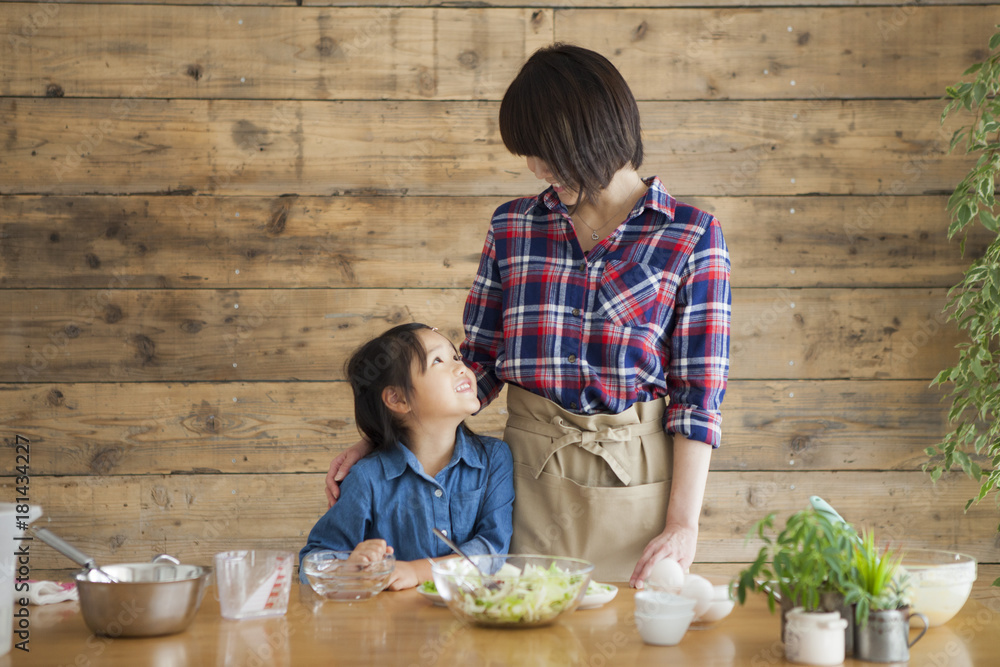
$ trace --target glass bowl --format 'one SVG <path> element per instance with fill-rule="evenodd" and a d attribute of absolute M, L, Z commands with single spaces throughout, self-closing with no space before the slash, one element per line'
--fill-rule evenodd
<path fill-rule="evenodd" d="M 387 587 L 395 565 L 395 558 L 391 553 L 378 562 L 367 564 L 350 560 L 351 551 L 341 551 L 319 550 L 310 553 L 303 559 L 302 568 L 313 590 L 319 597 L 330 600 L 347 601 L 369 600 Z"/>
<path fill-rule="evenodd" d="M 912 611 L 924 613 L 928 618 L 930 627 L 942 625 L 952 619 L 962 608 L 970 595 L 977 573 L 976 559 L 968 555 L 948 551 L 925 549 L 903 549 L 902 567 L 909 576 L 907 584 Z"/>
<path fill-rule="evenodd" d="M 540 555 L 474 555 L 470 557 L 487 576 L 482 578 L 469 562 L 459 557 L 437 561 L 432 564 L 432 573 L 436 588 L 453 614 L 461 620 L 475 625 L 512 628 L 534 627 L 550 624 L 563 614 L 573 611 L 584 596 L 594 565 L 586 560 Z"/>

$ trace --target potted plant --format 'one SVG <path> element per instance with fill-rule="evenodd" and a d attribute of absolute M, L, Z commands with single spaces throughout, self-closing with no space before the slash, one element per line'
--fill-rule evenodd
<path fill-rule="evenodd" d="M 925 450 L 929 458 L 924 467 L 935 481 L 956 464 L 981 484 L 978 495 L 967 502 L 966 507 L 982 499 L 992 490 L 1000 492 L 1000 465 L 987 474 L 969 455 L 976 454 L 996 463 L 1000 454 L 1000 392 L 995 390 L 1000 382 L 1000 355 L 997 344 L 1000 338 L 1000 217 L 996 208 L 995 186 L 1000 174 L 1000 63 L 1000 31 L 989 39 L 989 56 L 965 70 L 963 76 L 975 75 L 972 81 L 958 83 L 946 89 L 948 103 L 941 116 L 942 123 L 952 112 L 972 114 L 969 122 L 955 131 L 951 141 L 951 151 L 964 142 L 966 154 L 978 155 L 978 159 L 955 189 L 948 202 L 950 216 L 949 239 L 961 234 L 960 247 L 963 253 L 970 226 L 977 222 L 995 237 L 982 255 L 972 263 L 961 281 L 949 291 L 948 317 L 969 335 L 969 342 L 960 345 L 957 364 L 938 373 L 932 385 L 952 384 L 952 406 L 948 417 L 954 428 L 940 443 Z M 1000 586 L 1000 577 L 992 585 Z"/>
<path fill-rule="evenodd" d="M 868 530 L 861 540 L 854 543 L 852 576 L 847 585 L 846 602 L 856 605 L 854 655 L 858 659 L 876 662 L 906 662 L 909 658 L 909 648 L 924 635 L 928 626 L 928 618 L 921 613 L 909 613 L 909 602 L 907 598 L 907 575 L 900 566 L 903 558 L 886 546 L 881 552 L 876 545 L 874 533 Z M 909 641 L 909 618 L 917 615 L 924 623 L 924 628 L 913 641 Z"/>
<path fill-rule="evenodd" d="M 751 533 L 764 542 L 754 562 L 740 573 L 737 588 L 737 600 L 744 605 L 748 592 L 760 591 L 767 594 L 769 607 L 773 613 L 777 601 L 782 607 L 782 638 L 785 643 L 786 658 L 790 661 L 816 665 L 835 665 L 843 661 L 849 636 L 853 640 L 850 628 L 851 614 L 845 602 L 845 596 L 853 576 L 852 546 L 858 535 L 847 523 L 833 520 L 813 508 L 791 514 L 782 531 L 772 538 L 775 517 L 772 513 L 757 523 Z"/>

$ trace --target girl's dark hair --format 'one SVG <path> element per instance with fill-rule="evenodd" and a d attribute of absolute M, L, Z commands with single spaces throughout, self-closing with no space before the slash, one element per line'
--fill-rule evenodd
<path fill-rule="evenodd" d="M 411 376 L 413 361 L 417 360 L 423 365 L 426 351 L 417 334 L 419 330 L 433 328 L 421 323 L 409 323 L 394 327 L 361 346 L 347 361 L 345 372 L 354 393 L 355 419 L 359 430 L 373 445 L 376 450 L 394 446 L 397 441 L 406 442 L 407 433 L 401 421 L 385 404 L 382 397 L 383 390 L 387 387 L 395 387 L 408 401 L 411 397 L 413 386 Z"/>
<path fill-rule="evenodd" d="M 536 157 L 544 161 L 565 186 L 578 190 L 582 196 L 592 200 L 608 185 L 616 172 L 628 164 L 637 169 L 642 165 L 643 155 L 639 113 L 634 96 L 619 71 L 603 56 L 593 51 L 573 45 L 559 43 L 537 50 L 523 66 L 503 97 L 499 113 L 499 123 L 502 140 L 509 151 L 516 155 Z"/>

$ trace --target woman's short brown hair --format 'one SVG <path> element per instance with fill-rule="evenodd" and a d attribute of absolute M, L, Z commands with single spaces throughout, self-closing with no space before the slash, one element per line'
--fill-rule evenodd
<path fill-rule="evenodd" d="M 639 113 L 635 99 L 623 77 L 610 61 L 596 52 L 573 45 L 558 43 L 538 50 L 529 58 L 507 90 L 500 106 L 499 123 L 502 140 L 509 151 L 516 155 L 536 157 L 544 161 L 564 185 L 591 199 L 608 185 L 616 172 L 628 164 L 637 169 L 641 166 L 643 155 Z"/>

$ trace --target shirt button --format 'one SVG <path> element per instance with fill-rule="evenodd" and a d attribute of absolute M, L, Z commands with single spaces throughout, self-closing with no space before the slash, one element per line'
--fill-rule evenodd
<path fill-rule="evenodd" d="M 576 355 L 572 354 L 570 356 L 569 354 L 568 361 L 571 363 L 575 363 L 575 362 L 577 359 Z"/>
<path fill-rule="evenodd" d="M 576 317 L 579 317 L 580 315 L 580 309 L 576 308 L 575 307 L 572 311 L 572 315 Z"/>
<path fill-rule="evenodd" d="M 443 496 L 443 492 L 441 489 L 437 489 L 434 491 L 434 495 L 439 498 Z"/>
<path fill-rule="evenodd" d="M 582 271 L 586 271 L 586 264 L 585 262 L 581 262 L 580 266 L 579 264 L 579 269 Z"/>
<path fill-rule="evenodd" d="M 448 532 L 446 529 L 442 529 L 441 531 L 443 535 L 448 536 Z"/>
<path fill-rule="evenodd" d="M 577 404 L 575 402 L 571 402 L 570 404 L 570 408 L 575 410 L 577 408 Z"/>

